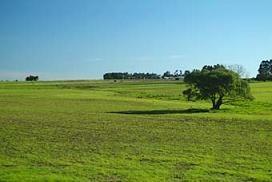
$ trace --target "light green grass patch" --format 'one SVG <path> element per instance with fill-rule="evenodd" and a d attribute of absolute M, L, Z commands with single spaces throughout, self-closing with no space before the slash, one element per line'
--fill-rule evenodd
<path fill-rule="evenodd" d="M 211 104 L 205 101 L 195 102 L 186 102 L 181 93 L 185 86 L 182 82 L 173 81 L 60 81 L 58 82 L 46 82 L 28 83 L 24 82 L 12 83 L 0 83 L 0 181 L 165 181 L 272 181 L 272 175 L 272 131 L 272 83 L 252 83 L 251 87 L 255 100 L 251 102 L 240 102 L 223 105 L 222 110 L 214 112 L 209 110 Z"/>

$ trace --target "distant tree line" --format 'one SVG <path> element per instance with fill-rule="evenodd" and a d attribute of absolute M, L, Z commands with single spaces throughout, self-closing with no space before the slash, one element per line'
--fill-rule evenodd
<path fill-rule="evenodd" d="M 119 72 L 111 72 L 113 73 L 108 73 L 104 74 L 103 78 L 106 79 L 160 79 L 160 75 L 158 75 L 154 73 L 135 73 L 131 74 L 133 73 L 123 72 L 125 73 Z"/>
<path fill-rule="evenodd" d="M 169 71 L 167 71 L 160 75 L 161 74 L 151 73 L 135 73 L 121 72 L 117 72 L 105 73 L 103 77 L 105 79 L 117 79 L 115 80 L 122 79 L 162 79 L 179 80 L 183 80 L 186 76 L 190 74 L 191 72 L 187 70 L 183 72 L 181 71 L 183 70 L 176 70 L 172 73 Z M 259 67 L 257 76 L 252 78 L 249 78 L 249 74 L 248 74 L 243 66 L 238 64 L 225 66 L 224 67 L 236 73 L 242 78 L 247 80 L 268 81 L 272 81 L 272 59 L 268 60 L 264 60 L 261 62 Z M 210 70 L 214 69 L 213 66 L 205 66 L 205 70 Z"/>
<path fill-rule="evenodd" d="M 187 70 L 183 72 L 182 70 L 176 70 L 173 72 L 167 71 L 160 75 L 161 74 L 153 73 L 138 73 L 118 72 L 112 72 L 106 73 L 102 76 L 105 80 L 112 79 L 118 80 L 125 79 L 127 80 L 132 79 L 160 79 L 179 80 L 183 80 L 186 76 L 190 74 L 191 72 Z M 226 68 L 237 73 L 240 77 L 248 80 L 267 81 L 272 81 L 272 59 L 268 60 L 265 60 L 261 61 L 256 78 L 248 78 L 248 75 L 244 67 L 240 65 L 234 65 L 226 66 Z M 39 80 L 39 76 L 30 75 L 25 78 L 26 81 L 37 81 Z M 204 66 L 205 71 L 206 70 L 210 70 L 214 69 L 213 66 Z"/>
<path fill-rule="evenodd" d="M 27 81 L 38 81 L 39 80 L 39 76 L 35 76 L 32 75 L 28 76 L 24 79 Z"/>
<path fill-rule="evenodd" d="M 105 73 L 103 76 L 103 77 L 105 80 L 110 79 L 170 79 L 177 80 L 185 78 L 183 77 L 190 73 L 190 71 L 186 70 L 183 75 L 182 70 L 177 70 L 173 73 L 172 73 L 169 71 L 167 71 L 161 75 L 160 74 L 152 73 L 135 73 L 121 72 L 117 72 Z"/>

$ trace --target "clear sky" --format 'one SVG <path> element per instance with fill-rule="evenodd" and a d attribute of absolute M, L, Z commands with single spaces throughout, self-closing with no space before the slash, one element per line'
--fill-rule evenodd
<path fill-rule="evenodd" d="M 100 79 L 105 72 L 149 72 L 162 73 L 168 70 L 201 68 L 204 64 L 239 64 L 245 67 L 251 76 L 255 76 L 261 60 L 272 58 L 272 0 L 266 0 L 0 0 L 0 80 L 11 79 L 22 79 L 29 74 L 38 74 L 43 79 Z"/>

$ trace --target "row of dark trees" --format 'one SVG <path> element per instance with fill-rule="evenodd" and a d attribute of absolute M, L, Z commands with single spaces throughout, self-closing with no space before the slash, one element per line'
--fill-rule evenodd
<path fill-rule="evenodd" d="M 191 72 L 187 70 L 183 73 L 182 70 L 176 70 L 172 73 L 169 71 L 164 72 L 162 75 L 154 73 L 135 73 L 121 72 L 117 72 L 105 73 L 103 76 L 104 79 L 173 79 L 177 80 L 182 79 L 187 76 Z M 255 79 L 259 81 L 272 81 L 272 59 L 268 60 L 263 60 L 260 65 L 258 71 L 258 73 Z M 243 77 L 245 73 L 245 69 L 241 66 L 239 65 L 232 65 L 227 68 L 237 73 L 242 77 Z M 25 78 L 26 81 L 37 81 L 39 80 L 39 76 L 30 75 Z M 214 68 L 211 66 L 205 66 L 207 67 L 204 69 L 210 70 Z"/>
<path fill-rule="evenodd" d="M 162 73 L 164 74 L 160 77 L 164 79 L 167 78 L 183 78 L 191 72 L 187 70 L 183 73 L 182 70 L 176 70 L 173 74 L 169 71 L 167 71 L 164 73 Z"/>
<path fill-rule="evenodd" d="M 186 71 L 185 70 L 184 75 L 181 70 L 177 70 L 173 73 L 172 73 L 169 71 L 167 71 L 161 75 L 154 73 L 135 73 L 121 72 L 117 72 L 105 73 L 103 76 L 103 77 L 105 80 L 110 79 L 181 79 L 185 76 L 190 73 L 190 71 Z"/>
<path fill-rule="evenodd" d="M 103 75 L 103 78 L 106 79 L 160 79 L 160 76 L 154 73 L 135 73 L 131 74 L 133 73 L 123 72 L 125 73 L 119 72 L 114 72 L 110 73 L 107 73 Z"/>
<path fill-rule="evenodd" d="M 38 81 L 40 79 L 38 78 L 40 77 L 31 75 L 29 76 L 28 76 L 24 79 L 27 81 Z"/>
<path fill-rule="evenodd" d="M 190 74 L 190 71 L 186 70 L 184 73 L 180 70 L 176 70 L 173 74 L 169 71 L 167 71 L 161 75 L 154 73 L 131 73 L 123 72 L 125 73 L 120 72 L 116 72 L 108 73 L 104 74 L 104 79 L 175 79 L 177 80 L 182 79 L 187 76 L 186 75 Z M 258 81 L 272 81 L 272 59 L 268 60 L 263 60 L 260 65 L 258 71 L 256 78 L 251 78 Z M 237 73 L 242 77 L 245 78 L 246 71 L 245 70 L 241 65 L 232 65 L 227 68 Z M 212 69 L 211 66 L 207 66 L 206 65 L 207 69 Z"/>

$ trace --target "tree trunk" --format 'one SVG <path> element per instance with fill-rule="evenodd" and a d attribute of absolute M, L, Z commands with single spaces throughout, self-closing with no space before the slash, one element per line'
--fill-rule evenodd
<path fill-rule="evenodd" d="M 223 104 L 223 98 L 221 95 L 217 101 L 213 100 L 212 101 L 213 105 L 212 109 L 215 110 L 219 110 L 221 105 Z"/>
<path fill-rule="evenodd" d="M 215 100 L 212 100 L 212 109 L 215 109 L 216 105 L 216 104 Z"/>
<path fill-rule="evenodd" d="M 215 97 L 211 97 L 212 104 L 212 108 L 210 109 L 214 109 L 216 104 L 216 100 Z"/>

